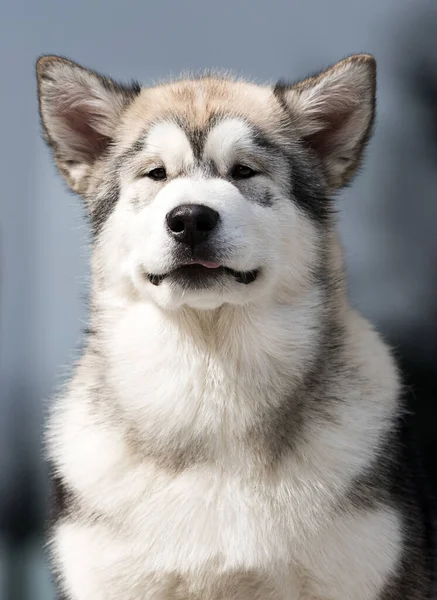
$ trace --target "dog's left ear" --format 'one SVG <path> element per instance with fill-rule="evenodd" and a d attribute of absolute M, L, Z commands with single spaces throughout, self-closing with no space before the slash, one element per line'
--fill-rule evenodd
<path fill-rule="evenodd" d="M 79 193 L 84 193 L 88 177 L 95 163 L 109 148 L 123 112 L 140 92 L 140 88 L 136 83 L 129 86 L 119 84 L 111 79 L 89 70 L 65 58 L 56 56 L 42 56 L 36 64 L 40 112 L 45 138 L 51 147 L 59 169 L 72 189 Z"/>
<path fill-rule="evenodd" d="M 333 192 L 348 182 L 357 169 L 365 146 L 371 134 L 375 110 L 376 76 L 376 61 L 371 55 L 354 55 L 336 64 L 324 72 L 296 84 L 288 85 L 279 82 L 275 89 L 275 94 L 288 111 L 301 139 L 317 153 L 325 170 L 329 192 Z"/>

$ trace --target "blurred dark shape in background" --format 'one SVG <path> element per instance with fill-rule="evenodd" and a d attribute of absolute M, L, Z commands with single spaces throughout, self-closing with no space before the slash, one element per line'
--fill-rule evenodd
<path fill-rule="evenodd" d="M 437 423 L 435 403 L 437 388 L 437 6 L 421 0 L 369 0 L 364 3 L 351 3 L 347 0 L 314 0 L 298 3 L 277 0 L 240 3 L 222 0 L 216 6 L 200 1 L 148 3 L 137 0 L 127 3 L 79 0 L 66 6 L 52 0 L 3 2 L 0 24 L 0 64 L 2 68 L 0 169 L 2 184 L 0 226 L 0 600 L 49 600 L 53 595 L 42 545 L 48 505 L 46 468 L 42 461 L 41 440 L 44 404 L 63 380 L 62 366 L 71 363 L 86 320 L 85 281 L 88 274 L 87 255 L 79 249 L 88 243 L 88 229 L 82 226 L 79 200 L 66 195 L 40 139 L 33 65 L 39 53 L 61 53 L 89 66 L 127 80 L 134 77 L 146 82 L 189 68 L 224 67 L 261 79 L 297 78 L 357 51 L 374 52 L 379 62 L 379 119 L 362 174 L 341 200 L 340 227 L 345 246 L 352 302 L 369 318 L 394 347 L 403 372 L 413 419 L 432 481 L 437 488 Z"/>
<path fill-rule="evenodd" d="M 398 347 L 398 358 L 409 394 L 409 400 L 418 437 L 422 447 L 424 459 L 434 487 L 437 492 L 437 224 L 437 5 L 432 10 L 416 14 L 406 21 L 397 35 L 400 50 L 394 62 L 394 74 L 400 82 L 400 88 L 418 118 L 413 120 L 415 131 L 411 141 L 402 127 L 394 138 L 392 160 L 394 177 L 390 177 L 386 202 L 387 210 L 405 254 L 404 260 L 408 261 L 413 253 L 417 262 L 416 277 L 426 278 L 425 291 L 419 301 L 421 310 L 419 319 L 411 325 L 407 320 L 402 327 L 388 332 L 392 343 Z M 406 110 L 403 119 L 408 122 L 411 112 Z M 411 285 L 416 283 L 412 276 Z"/>

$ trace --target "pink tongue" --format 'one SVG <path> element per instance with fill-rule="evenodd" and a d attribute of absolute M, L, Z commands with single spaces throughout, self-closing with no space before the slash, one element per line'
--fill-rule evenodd
<path fill-rule="evenodd" d="M 216 269 L 220 267 L 220 264 L 212 262 L 200 261 L 196 261 L 195 264 L 198 264 L 206 268 L 211 269 Z"/>

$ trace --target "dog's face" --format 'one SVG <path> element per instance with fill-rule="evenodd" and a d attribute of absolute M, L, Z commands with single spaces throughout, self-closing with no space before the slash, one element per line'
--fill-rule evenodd
<path fill-rule="evenodd" d="M 37 65 L 41 115 L 46 135 L 60 169 L 72 189 L 86 197 L 93 226 L 102 284 L 132 291 L 139 296 L 152 298 L 161 307 L 174 310 L 183 305 L 199 308 L 215 308 L 225 303 L 244 304 L 278 292 L 285 286 L 290 292 L 305 285 L 313 272 L 324 231 L 330 220 L 330 196 L 350 179 L 358 165 L 372 126 L 375 90 L 375 62 L 370 56 L 363 55 L 344 60 L 325 72 L 295 85 L 260 86 L 216 77 L 204 77 L 151 88 L 120 85 L 59 57 L 42 57 Z"/>

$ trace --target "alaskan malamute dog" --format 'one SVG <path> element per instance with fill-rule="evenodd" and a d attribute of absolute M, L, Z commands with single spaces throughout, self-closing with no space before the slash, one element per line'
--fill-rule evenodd
<path fill-rule="evenodd" d="M 40 109 L 45 134 L 59 169 L 72 189 L 85 199 L 93 230 L 91 325 L 86 348 L 64 393 L 57 399 L 49 421 L 48 445 L 58 506 L 49 541 L 63 599 L 76 600 L 420 600 L 432 598 L 431 518 L 405 432 L 400 380 L 390 352 L 373 328 L 348 304 L 341 248 L 336 233 L 333 195 L 355 175 L 374 120 L 376 66 L 371 55 L 355 55 L 301 82 L 258 85 L 209 73 L 149 88 L 120 84 L 58 56 L 43 56 L 37 63 Z"/>

